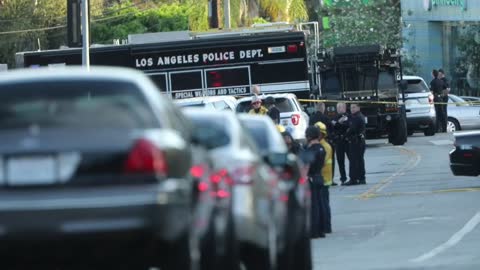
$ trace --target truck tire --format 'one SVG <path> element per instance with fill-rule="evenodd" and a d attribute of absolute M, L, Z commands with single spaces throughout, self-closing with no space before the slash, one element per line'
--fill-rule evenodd
<path fill-rule="evenodd" d="M 393 124 L 389 134 L 390 142 L 394 145 L 404 145 L 407 141 L 408 133 L 407 128 L 406 117 L 404 111 L 404 109 L 402 108 L 400 116 Z"/>

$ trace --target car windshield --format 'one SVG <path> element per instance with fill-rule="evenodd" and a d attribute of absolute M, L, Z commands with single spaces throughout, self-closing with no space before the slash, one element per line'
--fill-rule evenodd
<path fill-rule="evenodd" d="M 123 82 L 101 81 L 70 81 L 68 82 L 47 82 L 4 84 L 0 85 L 0 129 L 15 129 L 36 126 L 40 128 L 63 128 L 86 129 L 111 128 L 130 129 L 154 128 L 159 127 L 159 123 L 143 95 L 135 85 Z"/>
<path fill-rule="evenodd" d="M 288 98 L 275 98 L 275 105 L 279 110 L 281 113 L 284 112 L 291 112 L 295 111 L 295 108 L 292 100 Z M 252 109 L 251 102 L 250 100 L 247 101 L 239 102 L 237 106 L 236 111 L 242 113 L 250 111 Z"/>
<path fill-rule="evenodd" d="M 412 80 L 407 80 L 408 84 L 408 87 L 405 93 L 417 93 L 428 92 L 430 91 L 426 85 L 423 80 L 419 79 L 410 79 Z"/>

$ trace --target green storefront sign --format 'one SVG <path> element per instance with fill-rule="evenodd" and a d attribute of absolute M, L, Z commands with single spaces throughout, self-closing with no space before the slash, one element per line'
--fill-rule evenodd
<path fill-rule="evenodd" d="M 461 7 L 462 10 L 466 10 L 466 0 L 432 0 L 432 5 L 435 6 L 450 6 L 455 7 L 453 6 Z"/>

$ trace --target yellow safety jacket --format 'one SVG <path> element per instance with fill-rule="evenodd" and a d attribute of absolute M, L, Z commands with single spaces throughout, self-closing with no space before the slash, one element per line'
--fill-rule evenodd
<path fill-rule="evenodd" d="M 324 139 L 323 138 L 320 142 L 320 143 L 326 152 L 324 165 L 321 171 L 324 181 L 324 185 L 327 186 L 331 186 L 333 182 L 333 155 L 332 148 L 328 142 Z"/>
<path fill-rule="evenodd" d="M 261 105 L 259 112 L 257 113 L 256 114 L 255 109 L 251 109 L 249 112 L 249 114 L 267 115 L 266 114 L 268 113 L 268 109 L 266 107 L 262 106 Z"/>

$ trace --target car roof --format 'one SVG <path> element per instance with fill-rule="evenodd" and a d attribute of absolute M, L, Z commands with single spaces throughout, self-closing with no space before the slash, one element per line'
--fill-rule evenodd
<path fill-rule="evenodd" d="M 198 97 L 182 99 L 177 99 L 173 101 L 176 103 L 206 103 L 218 101 L 223 100 L 230 100 L 236 102 L 236 98 L 232 96 L 207 96 L 205 97 Z"/>
<path fill-rule="evenodd" d="M 236 123 L 238 123 L 238 119 L 236 117 L 235 113 L 230 111 L 223 111 L 220 113 L 215 110 L 208 110 L 201 108 L 193 108 L 187 107 L 182 109 L 182 111 L 188 118 L 193 117 L 198 117 L 213 120 L 219 122 L 226 123 L 228 131 L 233 138 L 239 132 L 238 127 Z"/>
<path fill-rule="evenodd" d="M 89 70 L 81 66 L 66 66 L 59 68 L 51 68 L 47 67 L 18 69 L 0 73 L 1 82 L 19 82 L 23 83 L 28 82 L 51 81 L 51 80 L 58 81 L 77 79 L 82 80 L 94 80 L 96 79 L 135 82 L 139 84 L 142 84 L 149 80 L 144 73 L 129 68 L 92 66 Z"/>
<path fill-rule="evenodd" d="M 288 151 L 287 147 L 280 133 L 279 133 L 270 117 L 261 115 L 240 114 L 236 116 L 242 121 L 255 122 L 259 122 L 267 126 L 268 133 L 268 137 L 270 144 L 269 149 L 274 153 L 284 153 Z"/>
<path fill-rule="evenodd" d="M 296 95 L 292 93 L 283 93 L 279 94 L 263 94 L 259 96 L 260 99 L 264 99 L 268 97 L 269 96 L 271 96 L 275 98 L 296 98 Z M 254 96 L 249 96 L 251 97 L 246 97 L 238 99 L 237 101 L 238 103 L 247 101 L 251 101 L 253 97 Z"/>
<path fill-rule="evenodd" d="M 409 75 L 404 75 L 403 78 L 405 80 L 420 80 L 424 81 L 424 79 L 423 78 L 419 76 Z"/>

